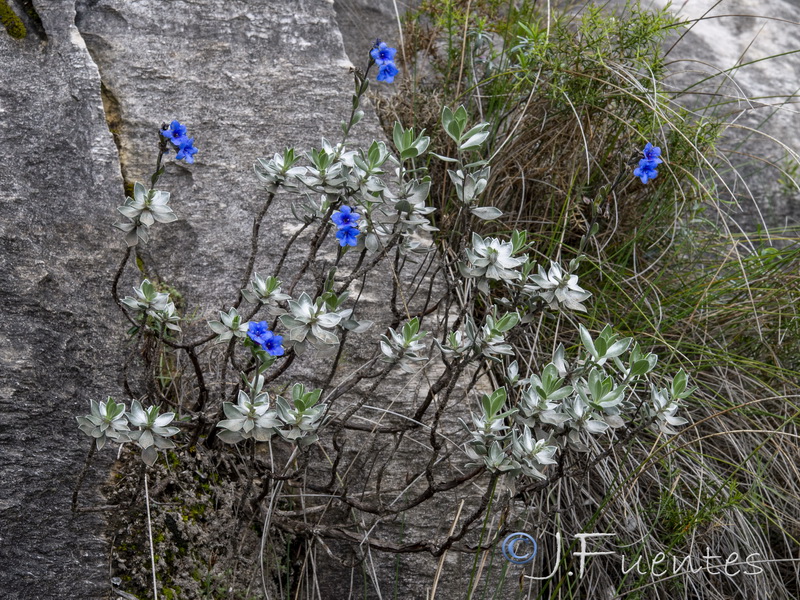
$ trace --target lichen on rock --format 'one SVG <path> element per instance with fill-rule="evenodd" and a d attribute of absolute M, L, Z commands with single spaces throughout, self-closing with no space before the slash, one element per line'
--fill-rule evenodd
<path fill-rule="evenodd" d="M 11 37 L 17 39 L 24 39 L 27 35 L 27 30 L 23 22 L 20 18 L 7 3 L 7 0 L 0 0 L 0 20 Z"/>

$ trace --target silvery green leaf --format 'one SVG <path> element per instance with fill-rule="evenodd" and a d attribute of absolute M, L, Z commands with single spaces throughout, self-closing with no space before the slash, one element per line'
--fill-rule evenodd
<path fill-rule="evenodd" d="M 285 430 L 278 430 L 279 435 L 288 441 L 295 441 L 302 436 L 302 431 L 298 428 L 293 428 L 287 431 Z"/>
<path fill-rule="evenodd" d="M 470 278 L 476 276 L 476 270 L 470 268 L 464 263 L 459 261 L 457 264 L 459 271 L 462 276 L 466 278 Z"/>
<path fill-rule="evenodd" d="M 605 357 L 608 358 L 619 356 L 627 350 L 630 345 L 632 338 L 624 338 L 614 343 L 609 347 L 605 353 Z"/>
<path fill-rule="evenodd" d="M 398 364 L 401 370 L 408 374 L 414 375 L 417 371 L 411 364 L 404 362 L 399 362 Z"/>
<path fill-rule="evenodd" d="M 112 226 L 126 233 L 135 232 L 136 224 L 133 222 L 128 223 L 124 222 L 117 222 Z"/>
<path fill-rule="evenodd" d="M 252 436 L 256 441 L 263 442 L 269 441 L 272 438 L 273 430 L 260 427 L 256 427 L 253 431 Z"/>
<path fill-rule="evenodd" d="M 354 319 L 349 319 L 343 323 L 343 327 L 355 333 L 364 333 L 374 324 L 373 321 L 366 320 L 358 321 Z"/>
<path fill-rule="evenodd" d="M 315 324 L 311 329 L 313 336 L 323 344 L 330 345 L 336 345 L 340 342 L 337 336 L 331 332 L 326 330 Z"/>
<path fill-rule="evenodd" d="M 551 424 L 556 426 L 560 426 L 570 420 L 569 415 L 552 410 L 547 410 L 542 412 L 539 416 L 539 420 L 543 423 Z"/>
<path fill-rule="evenodd" d="M 132 404 L 129 416 L 129 420 L 132 425 L 137 426 L 143 426 L 147 424 L 148 418 L 141 405 L 137 400 L 134 400 Z"/>
<path fill-rule="evenodd" d="M 300 326 L 294 327 L 289 330 L 289 339 L 293 342 L 303 342 L 309 332 L 309 328 L 304 325 Z"/>
<path fill-rule="evenodd" d="M 640 376 L 646 374 L 650 369 L 650 364 L 648 360 L 641 359 L 637 361 L 631 365 L 630 370 L 631 376 Z"/>
<path fill-rule="evenodd" d="M 223 324 L 222 322 L 218 321 L 208 321 L 207 323 L 213 332 L 220 335 L 223 335 L 227 333 L 230 333 L 230 329 Z"/>
<path fill-rule="evenodd" d="M 137 310 L 141 307 L 138 301 L 134 298 L 130 297 L 125 297 L 127 298 L 121 299 L 121 302 L 127 306 L 132 309 Z"/>
<path fill-rule="evenodd" d="M 388 358 L 393 359 L 397 356 L 394 350 L 388 341 L 380 340 L 380 347 L 383 354 Z"/>
<path fill-rule="evenodd" d="M 124 205 L 117 208 L 118 212 L 127 218 L 134 219 L 140 215 L 141 210 L 129 205 Z M 132 226 L 132 224 L 129 225 Z"/>
<path fill-rule="evenodd" d="M 134 433 L 138 434 L 136 441 L 142 448 L 146 448 L 154 445 L 154 435 L 151 429 L 147 428 Z"/>
<path fill-rule="evenodd" d="M 493 220 L 499 218 L 504 213 L 495 207 L 487 206 L 485 207 L 470 207 L 470 212 L 477 217 L 483 220 Z"/>
<path fill-rule="evenodd" d="M 147 189 L 142 183 L 137 181 L 134 185 L 134 198 L 137 202 L 142 203 L 146 202 L 147 193 Z"/>
<path fill-rule="evenodd" d="M 127 233 L 125 237 L 126 244 L 130 247 L 137 245 L 140 238 L 145 244 L 148 240 L 147 229 L 143 226 L 134 229 Z"/>
<path fill-rule="evenodd" d="M 245 422 L 241 414 L 235 418 L 223 420 L 217 423 L 217 427 L 225 429 L 232 432 L 239 432 L 243 427 Z"/>
<path fill-rule="evenodd" d="M 125 239 L 127 246 L 131 247 L 138 245 L 139 236 L 138 232 L 139 228 L 135 222 L 128 223 L 122 222 L 116 222 L 112 226 L 126 233 Z M 145 226 L 140 226 L 146 230 Z M 142 241 L 146 242 L 146 238 Z"/>
<path fill-rule="evenodd" d="M 142 459 L 147 465 L 152 467 L 155 463 L 157 459 L 158 454 L 155 446 L 152 445 L 142 449 L 141 457 Z"/>
<path fill-rule="evenodd" d="M 552 392 L 547 395 L 547 399 L 551 401 L 556 401 L 561 400 L 569 396 L 573 393 L 573 386 L 566 386 L 558 389 Z"/>
<path fill-rule="evenodd" d="M 178 217 L 170 208 L 166 207 L 154 207 L 151 211 L 153 217 L 157 222 L 166 224 L 177 221 Z"/>
<path fill-rule="evenodd" d="M 594 434 L 601 433 L 607 430 L 609 426 L 607 423 L 597 420 L 588 420 L 585 424 L 585 429 L 590 432 Z"/>
<path fill-rule="evenodd" d="M 143 211 L 139 217 L 140 223 L 148 227 L 151 226 L 155 223 L 155 219 L 150 211 Z"/>
<path fill-rule="evenodd" d="M 173 441 L 160 436 L 154 436 L 154 444 L 157 448 L 162 449 L 168 449 L 176 447 Z M 176 428 L 169 428 L 172 429 L 178 429 Z"/>
<path fill-rule="evenodd" d="M 299 438 L 298 443 L 299 447 L 304 447 L 308 446 L 312 444 L 318 440 L 318 436 L 314 434 Z"/>
<path fill-rule="evenodd" d="M 582 342 L 584 346 L 591 356 L 596 359 L 600 358 L 598 354 L 590 334 L 586 328 L 581 324 L 579 324 L 579 328 L 580 336 Z"/>
<path fill-rule="evenodd" d="M 678 432 L 671 427 L 664 421 L 659 421 L 657 424 L 658 431 L 659 430 L 666 435 L 676 435 Z"/>
<path fill-rule="evenodd" d="M 456 163 L 460 162 L 457 159 L 448 157 L 431 152 L 429 154 L 445 162 L 449 162 Z"/>
<path fill-rule="evenodd" d="M 593 407 L 596 409 L 601 408 L 607 408 L 614 407 L 622 401 L 622 394 L 628 389 L 624 385 L 617 387 L 614 386 L 613 378 L 609 376 L 602 381 L 599 388 L 592 392 Z"/>
<path fill-rule="evenodd" d="M 671 385 L 671 394 L 673 398 L 681 398 L 686 390 L 688 378 L 684 370 L 680 369 L 673 379 Z"/>
<path fill-rule="evenodd" d="M 245 439 L 238 431 L 225 430 L 218 432 L 217 437 L 223 441 L 230 444 L 234 444 Z"/>
<path fill-rule="evenodd" d="M 301 327 L 305 327 L 305 323 L 294 318 L 290 314 L 285 314 L 281 316 L 280 315 L 279 319 L 282 325 L 288 329 L 291 329 Z M 292 303 L 290 300 L 290 307 Z"/>
<path fill-rule="evenodd" d="M 327 328 L 331 328 L 335 327 L 339 323 L 342 318 L 342 315 L 338 313 L 333 312 L 331 313 L 322 314 L 317 317 L 317 322 L 319 327 Z"/>
<path fill-rule="evenodd" d="M 465 142 L 460 145 L 459 149 L 463 151 L 467 149 L 477 147 L 483 144 L 483 142 L 488 138 L 489 132 L 482 131 L 474 134 L 469 137 Z"/>

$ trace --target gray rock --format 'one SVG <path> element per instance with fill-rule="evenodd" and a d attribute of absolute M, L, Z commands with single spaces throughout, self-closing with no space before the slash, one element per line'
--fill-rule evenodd
<path fill-rule="evenodd" d="M 395 60 L 402 64 L 401 33 L 399 27 L 400 22 L 404 15 L 418 4 L 420 0 L 334 0 L 337 22 L 341 32 L 346 52 L 353 62 L 363 69 L 365 58 L 377 37 L 391 46 L 397 47 L 400 53 Z"/>
<path fill-rule="evenodd" d="M 14 41 L 0 28 L 0 58 L 4 72 L 0 85 L 0 268 L 0 454 L 0 590 L 6 599 L 97 598 L 108 588 L 107 549 L 100 513 L 70 515 L 70 496 L 90 443 L 76 428 L 75 416 L 87 410 L 89 400 L 118 393 L 116 367 L 122 343 L 122 324 L 109 292 L 109 281 L 122 254 L 107 225 L 122 187 L 117 153 L 106 125 L 99 93 L 100 77 L 73 22 L 74 10 L 71 1 L 37 4 L 44 29 L 30 26 L 28 38 Z M 83 504 L 102 505 L 96 490 L 106 474 L 108 458 L 97 460 L 84 487 Z"/>
<path fill-rule="evenodd" d="M 270 156 L 288 145 L 304 149 L 319 145 L 322 136 L 338 139 L 338 126 L 349 110 L 348 99 L 351 92 L 350 63 L 343 51 L 331 4 L 323 2 L 127 2 L 102 0 L 80 2 L 77 23 L 101 72 L 107 97 L 119 124 L 116 130 L 125 181 L 144 181 L 153 170 L 158 126 L 175 118 L 186 124 L 199 150 L 194 167 L 171 160 L 159 186 L 170 191 L 179 222 L 167 228 L 160 228 L 148 250 L 159 276 L 179 288 L 194 304 L 212 307 L 234 300 L 231 291 L 240 283 L 252 213 L 265 195 L 251 169 L 256 157 Z M 378 131 L 374 116 L 369 116 L 358 131 Z M 283 215 L 290 215 L 287 206 L 265 226 L 274 230 Z M 175 251 L 180 252 L 180 260 L 172 260 Z"/>
<path fill-rule="evenodd" d="M 780 170 L 786 168 L 799 184 L 797 167 L 800 149 L 800 121 L 795 106 L 800 65 L 800 55 L 795 51 L 800 45 L 800 30 L 796 24 L 800 16 L 797 3 L 785 0 L 730 0 L 720 3 L 709 0 L 674 3 L 673 8 L 684 18 L 697 21 L 670 54 L 669 59 L 679 61 L 671 67 L 680 75 L 667 82 L 680 88 L 690 81 L 709 80 L 693 90 L 702 95 L 695 98 L 690 94 L 684 98 L 689 102 L 707 103 L 710 94 L 722 94 L 724 103 L 716 110 L 731 125 L 719 147 L 731 161 L 732 170 L 725 173 L 725 179 L 739 200 L 739 206 L 732 209 L 732 217 L 748 230 L 764 225 L 777 228 L 797 225 L 800 215 L 797 206 L 800 192 Z M 665 6 L 667 1 L 655 0 L 654 6 Z"/>

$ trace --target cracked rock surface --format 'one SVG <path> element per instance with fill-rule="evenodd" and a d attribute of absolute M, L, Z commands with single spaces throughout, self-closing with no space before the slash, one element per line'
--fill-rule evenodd
<path fill-rule="evenodd" d="M 118 393 L 114 366 L 121 353 L 120 320 L 107 289 L 120 248 L 107 226 L 122 189 L 117 153 L 107 127 L 100 98 L 100 76 L 75 25 L 72 2 L 37 3 L 43 29 L 30 28 L 27 38 L 15 41 L 0 28 L 0 63 L 4 64 L 0 87 L 0 370 L 0 594 L 5 599 L 96 598 L 108 589 L 106 554 L 101 513 L 70 514 L 70 496 L 90 443 L 76 430 L 75 416 L 87 408 L 89 399 Z M 108 459 L 99 458 L 85 483 L 80 504 L 97 506 L 103 503 L 94 491 L 107 472 Z"/>

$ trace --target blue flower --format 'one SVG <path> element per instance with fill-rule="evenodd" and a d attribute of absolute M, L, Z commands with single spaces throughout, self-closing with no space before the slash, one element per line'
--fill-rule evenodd
<path fill-rule="evenodd" d="M 282 345 L 283 337 L 275 334 L 271 331 L 267 331 L 263 338 L 261 345 L 264 351 L 265 351 L 272 356 L 282 356 L 284 353 L 284 349 Z"/>
<path fill-rule="evenodd" d="M 395 48 L 388 47 L 386 43 L 376 40 L 374 47 L 369 53 L 377 65 L 381 66 L 387 64 L 393 64 L 394 58 L 397 51 Z"/>
<path fill-rule="evenodd" d="M 259 322 L 249 322 L 247 336 L 269 354 L 273 356 L 280 356 L 284 354 L 284 349 L 282 345 L 283 337 L 275 334 L 269 330 L 266 320 Z"/>
<path fill-rule="evenodd" d="M 180 147 L 187 140 L 186 127 L 176 120 L 173 120 L 168 129 L 162 129 L 161 135 L 169 139 L 175 146 Z"/>
<path fill-rule="evenodd" d="M 392 83 L 395 76 L 399 74 L 399 71 L 393 62 L 388 62 L 380 65 L 379 70 L 377 77 L 377 81 L 383 81 L 387 83 Z"/>
<path fill-rule="evenodd" d="M 258 344 L 262 344 L 263 337 L 268 333 L 270 333 L 267 322 L 265 320 L 260 322 L 250 322 L 248 326 L 248 330 L 247 334 L 249 338 Z"/>
<path fill-rule="evenodd" d="M 649 180 L 655 179 L 658 174 L 656 167 L 661 161 L 656 162 L 656 160 L 642 159 L 639 162 L 639 166 L 634 171 L 634 175 L 640 178 L 643 184 L 647 184 Z"/>
<path fill-rule="evenodd" d="M 194 162 L 193 155 L 197 153 L 198 149 L 193 146 L 194 137 L 186 139 L 180 144 L 178 152 L 176 155 L 176 160 L 181 160 L 185 159 L 187 163 L 191 164 Z"/>
<path fill-rule="evenodd" d="M 658 176 L 657 166 L 664 162 L 660 157 L 662 148 L 654 146 L 648 141 L 643 150 L 643 158 L 639 160 L 639 165 L 634 171 L 634 175 L 640 178 L 644 185 Z"/>
<path fill-rule="evenodd" d="M 336 234 L 336 238 L 339 239 L 340 246 L 344 247 L 347 246 L 356 246 L 358 242 L 357 237 L 360 232 L 356 227 L 346 226 L 339 229 Z"/>
<path fill-rule="evenodd" d="M 648 142 L 644 148 L 643 153 L 646 160 L 655 161 L 655 165 L 661 164 L 663 161 L 659 158 L 661 154 L 661 148 L 654 146 Z"/>
<path fill-rule="evenodd" d="M 340 210 L 333 213 L 331 219 L 337 226 L 340 229 L 347 227 L 355 226 L 357 222 L 360 218 L 359 214 L 355 213 L 351 207 L 345 205 L 340 208 Z"/>

